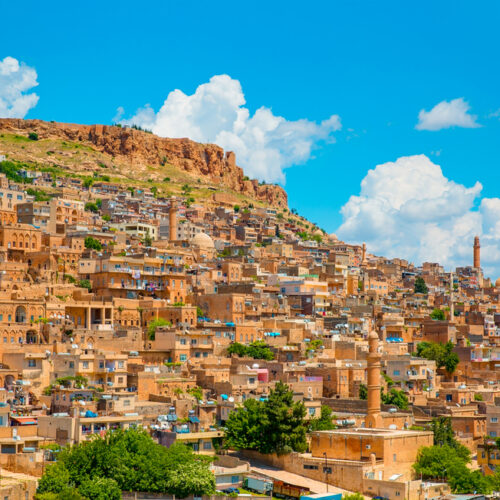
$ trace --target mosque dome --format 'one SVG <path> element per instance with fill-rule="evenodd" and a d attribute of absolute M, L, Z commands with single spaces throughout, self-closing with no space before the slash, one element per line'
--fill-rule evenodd
<path fill-rule="evenodd" d="M 205 233 L 204 232 L 200 232 L 195 235 L 191 241 L 192 245 L 203 249 L 213 249 L 215 248 L 214 243 L 211 237 Z"/>
<path fill-rule="evenodd" d="M 323 236 L 323 232 L 318 228 L 319 229 L 316 229 L 313 233 L 313 235 Z"/>
<path fill-rule="evenodd" d="M 338 241 L 338 238 L 336 234 L 332 233 L 329 235 L 329 239 L 332 241 Z"/>

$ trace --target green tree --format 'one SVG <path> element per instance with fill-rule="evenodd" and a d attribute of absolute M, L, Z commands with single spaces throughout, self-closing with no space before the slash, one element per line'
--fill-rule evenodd
<path fill-rule="evenodd" d="M 28 136 L 29 139 L 33 141 L 38 141 L 39 138 L 37 133 L 33 132 L 30 132 Z"/>
<path fill-rule="evenodd" d="M 415 280 L 414 288 L 414 292 L 416 293 L 427 294 L 428 292 L 428 288 L 426 284 L 424 279 L 421 277 L 417 277 Z"/>
<path fill-rule="evenodd" d="M 383 404 L 393 405 L 397 406 L 399 409 L 404 410 L 408 409 L 408 398 L 405 393 L 401 390 L 396 389 L 392 387 L 386 394 L 382 393 L 381 397 Z"/>
<path fill-rule="evenodd" d="M 120 500 L 122 497 L 122 493 L 116 481 L 112 478 L 96 477 L 91 479 L 87 479 L 82 482 L 78 489 L 79 493 L 89 500 Z"/>
<path fill-rule="evenodd" d="M 78 281 L 77 286 L 79 287 L 88 289 L 90 291 L 92 287 L 90 280 L 86 279 L 83 279 Z"/>
<path fill-rule="evenodd" d="M 359 398 L 362 400 L 367 400 L 368 394 L 368 389 L 366 385 L 364 384 L 360 384 L 359 391 Z"/>
<path fill-rule="evenodd" d="M 155 336 L 156 328 L 162 326 L 172 326 L 171 322 L 168 321 L 163 318 L 158 318 L 149 322 L 148 326 L 147 333 L 149 340 L 155 340 Z"/>
<path fill-rule="evenodd" d="M 444 367 L 449 374 L 453 373 L 458 365 L 459 361 L 458 355 L 453 352 L 454 344 L 450 341 L 445 344 L 430 342 L 420 342 L 417 346 L 417 356 L 436 361 L 436 366 L 440 368 Z"/>
<path fill-rule="evenodd" d="M 303 452 L 307 449 L 306 434 L 306 428 L 304 420 L 306 411 L 302 402 L 293 402 L 293 393 L 288 386 L 281 382 L 277 382 L 268 399 L 264 401 L 249 399 L 245 401 L 243 407 L 231 412 L 226 423 L 226 442 L 231 447 L 239 449 L 253 449 L 265 454 L 273 453 L 284 454 L 294 451 Z"/>
<path fill-rule="evenodd" d="M 85 211 L 89 211 L 94 213 L 98 213 L 99 212 L 99 208 L 96 203 L 92 202 L 86 202 L 84 207 Z"/>
<path fill-rule="evenodd" d="M 98 251 L 102 250 L 102 245 L 100 241 L 90 236 L 89 236 L 85 238 L 84 242 L 85 248 L 89 249 L 93 249 Z"/>
<path fill-rule="evenodd" d="M 234 342 L 228 346 L 227 351 L 228 355 L 236 354 L 240 357 L 250 357 L 256 359 L 270 360 L 274 359 L 274 354 L 269 347 L 264 341 L 255 341 L 247 346 L 238 342 Z"/>
<path fill-rule="evenodd" d="M 148 229 L 142 241 L 145 247 L 151 247 L 153 243 L 152 237 L 151 236 L 149 231 Z"/>
<path fill-rule="evenodd" d="M 168 449 L 154 442 L 145 431 L 136 429 L 108 431 L 103 437 L 97 435 L 88 441 L 62 450 L 58 455 L 57 465 L 48 468 L 39 483 L 38 493 L 52 492 L 58 494 L 63 490 L 62 484 L 75 486 L 86 498 L 105 498 L 97 496 L 100 490 L 106 491 L 110 499 L 117 498 L 115 485 L 109 479 L 113 480 L 120 491 L 138 491 L 175 494 L 183 497 L 191 495 L 209 495 L 215 493 L 215 479 L 209 468 L 209 461 L 204 457 L 196 455 L 183 444 L 174 444 Z M 179 477 L 183 478 L 182 486 L 179 481 Z"/>
<path fill-rule="evenodd" d="M 333 410 L 328 406 L 322 404 L 321 409 L 320 417 L 315 419 L 311 419 L 309 423 L 309 431 L 314 431 L 331 430 L 337 427 L 332 421 L 337 417 L 333 414 Z"/>
<path fill-rule="evenodd" d="M 443 310 L 436 308 L 431 312 L 430 316 L 433 320 L 444 321 L 445 319 L 445 314 Z"/>
<path fill-rule="evenodd" d="M 66 488 L 67 488 L 70 481 L 70 475 L 63 463 L 59 462 L 58 463 L 48 466 L 40 480 L 39 480 L 37 492 L 40 493 L 59 493 Z"/>

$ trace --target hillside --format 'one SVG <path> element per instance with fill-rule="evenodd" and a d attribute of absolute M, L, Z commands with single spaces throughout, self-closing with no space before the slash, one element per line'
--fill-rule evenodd
<path fill-rule="evenodd" d="M 49 167 L 56 170 L 58 175 L 79 176 L 104 175 L 112 181 L 127 184 L 155 186 L 161 195 L 174 195 L 180 193 L 183 185 L 188 183 L 196 200 L 210 199 L 215 189 L 233 196 L 236 200 L 257 202 L 279 208 L 287 208 L 287 194 L 279 185 L 261 184 L 244 176 L 243 170 L 237 166 L 234 153 L 225 151 L 217 145 L 197 143 L 188 139 L 178 139 L 162 138 L 148 132 L 127 127 L 99 125 L 82 125 L 19 119 L 0 119 L 0 154 L 6 154 L 9 159 L 24 162 L 38 168 Z M 32 141 L 29 137 L 30 133 L 36 134 L 38 139 Z"/>

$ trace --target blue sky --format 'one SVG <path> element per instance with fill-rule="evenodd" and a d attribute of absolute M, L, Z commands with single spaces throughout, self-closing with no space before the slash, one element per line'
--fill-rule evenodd
<path fill-rule="evenodd" d="M 0 36 L 0 60 L 9 56 L 36 70 L 38 86 L 32 89 L 40 98 L 24 117 L 79 123 L 111 123 L 122 106 L 124 121 L 138 119 L 137 110 L 149 104 L 156 113 L 174 88 L 190 97 L 215 75 L 227 75 L 240 83 L 250 117 L 263 106 L 286 121 L 284 126 L 305 118 L 309 127 L 338 114 L 339 124 L 318 126 L 309 135 L 305 153 L 284 152 L 284 178 L 291 206 L 329 232 L 340 231 L 341 237 L 368 242 L 376 252 L 422 260 L 445 254 L 442 261 L 451 265 L 469 263 L 469 237 L 476 231 L 492 248 L 486 252 L 490 272 L 499 272 L 500 247 L 494 221 L 498 203 L 489 201 L 488 214 L 480 208 L 484 199 L 497 200 L 500 177 L 500 67 L 498 63 L 500 4 L 495 1 L 475 3 L 454 0 L 413 3 L 397 1 L 251 2 L 169 2 L 87 2 L 69 10 L 67 2 L 24 2 L 22 12 L 17 4 L 3 2 L 2 14 L 5 19 Z M 457 202 L 461 209 L 432 211 L 427 203 L 418 213 L 428 215 L 425 220 L 408 219 L 406 208 L 387 199 L 373 212 L 371 202 L 379 199 L 378 189 L 386 182 L 384 175 L 398 175 L 402 184 L 409 182 L 404 173 L 411 169 L 422 169 L 423 191 L 434 178 L 439 165 L 445 178 L 427 199 L 433 203 L 450 195 L 449 204 Z M 469 105 L 464 115 L 473 116 L 473 126 L 446 126 L 438 130 L 416 130 L 419 112 L 461 98 Z M 378 180 L 361 200 L 351 200 L 349 216 L 340 212 L 353 195 L 360 195 L 360 185 L 370 169 L 388 162 L 396 162 L 396 171 L 377 169 Z M 483 188 L 471 196 L 452 191 L 458 186 L 472 188 L 478 180 Z M 270 139 L 277 155 L 288 146 L 282 135 Z M 159 130 L 172 131 L 172 114 L 168 114 L 163 130 L 157 115 L 152 118 Z M 416 156 L 415 164 L 397 163 L 398 158 L 424 154 L 431 162 Z M 375 217 L 380 209 L 383 213 L 374 221 L 358 215 L 362 206 Z M 448 236 L 432 249 L 436 227 Z M 415 189 L 405 190 L 405 200 L 422 201 Z M 417 229 L 424 236 L 424 242 L 407 237 Z M 304 138 L 301 126 L 291 136 L 294 142 Z M 236 155 L 244 162 L 256 161 L 250 154 Z M 379 235 L 364 238 L 374 227 L 380 228 Z M 191 120 L 180 129 L 190 131 L 194 125 Z M 268 157 L 259 172 L 271 165 Z"/>

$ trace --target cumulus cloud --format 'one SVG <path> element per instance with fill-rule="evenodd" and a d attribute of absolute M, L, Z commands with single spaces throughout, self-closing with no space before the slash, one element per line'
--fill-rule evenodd
<path fill-rule="evenodd" d="M 477 116 L 469 114 L 470 106 L 463 98 L 458 98 L 450 101 L 443 101 L 434 106 L 429 112 L 423 109 L 419 112 L 418 118 L 418 122 L 415 128 L 419 130 L 437 131 L 443 129 L 452 127 L 473 128 L 481 127 L 477 122 Z"/>
<path fill-rule="evenodd" d="M 28 66 L 12 57 L 5 57 L 0 63 L 0 117 L 7 118 L 24 118 L 28 111 L 37 104 L 39 97 L 34 93 L 29 93 L 29 90 L 38 85 L 37 76 L 35 69 Z"/>
<path fill-rule="evenodd" d="M 447 267 L 472 265 L 472 240 L 476 234 L 481 237 L 482 253 L 482 264 L 485 272 L 494 277 L 500 276 L 500 198 L 481 198 L 482 185 L 478 182 L 472 187 L 463 186 L 445 177 L 440 167 L 423 154 L 400 158 L 395 161 L 382 164 L 369 171 L 362 181 L 360 194 L 351 197 L 341 210 L 343 222 L 337 232 L 338 236 L 347 241 L 366 242 L 371 252 L 391 258 L 396 257 L 406 258 L 418 264 L 426 261 L 439 262 Z"/>
<path fill-rule="evenodd" d="M 212 142 L 236 153 L 237 163 L 243 167 L 247 175 L 271 182 L 284 182 L 284 169 L 292 165 L 303 163 L 309 159 L 316 144 L 320 141 L 334 141 L 333 133 L 341 128 L 340 116 L 334 115 L 318 124 L 306 119 L 290 121 L 280 116 L 276 116 L 269 108 L 261 107 L 252 115 L 245 106 L 246 102 L 240 82 L 226 75 L 215 75 L 207 83 L 201 84 L 192 95 L 187 95 L 179 89 L 169 93 L 161 108 L 156 112 L 148 105 L 138 111 L 133 117 L 121 120 L 123 109 L 119 107 L 117 116 L 123 124 L 135 124 L 151 130 L 158 135 L 168 137 L 188 137 L 199 142 Z"/>

